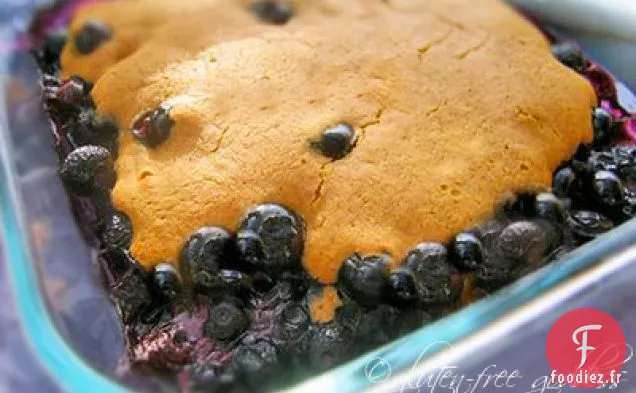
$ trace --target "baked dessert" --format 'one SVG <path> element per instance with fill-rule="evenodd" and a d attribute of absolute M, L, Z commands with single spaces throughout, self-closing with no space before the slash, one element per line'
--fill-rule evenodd
<path fill-rule="evenodd" d="M 41 52 L 47 106 L 60 136 L 59 147 L 65 155 L 59 172 L 73 194 L 89 199 L 96 210 L 93 224 L 115 277 L 112 291 L 128 333 L 130 361 L 138 367 L 192 376 L 192 389 L 265 388 L 282 364 L 323 371 L 359 352 L 384 343 L 508 283 L 633 216 L 636 199 L 633 188 L 636 148 L 625 143 L 628 122 L 605 75 L 569 43 L 550 44 L 543 34 L 513 10 L 496 0 L 485 0 L 474 8 L 468 0 L 386 1 L 371 0 L 257 1 L 200 0 L 184 2 L 138 0 L 90 3 L 74 14 L 57 69 L 59 46 L 49 42 Z"/>

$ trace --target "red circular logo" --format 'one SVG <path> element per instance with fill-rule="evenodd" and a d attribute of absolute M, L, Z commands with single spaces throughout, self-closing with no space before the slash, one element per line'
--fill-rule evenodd
<path fill-rule="evenodd" d="M 549 332 L 546 345 L 547 359 L 552 369 L 551 376 L 551 382 L 565 384 L 575 387 L 588 388 L 598 387 L 604 384 L 620 384 L 621 369 L 626 357 L 626 342 L 624 334 L 618 323 L 609 315 L 599 310 L 591 308 L 580 308 L 566 313 L 556 321 Z"/>

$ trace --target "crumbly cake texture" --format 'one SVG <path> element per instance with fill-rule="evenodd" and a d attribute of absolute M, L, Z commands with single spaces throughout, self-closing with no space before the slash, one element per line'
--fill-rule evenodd
<path fill-rule="evenodd" d="M 65 75 L 76 74 L 96 83 L 92 94 L 100 114 L 115 116 L 121 128 L 114 205 L 129 216 L 135 228 L 131 252 L 147 268 L 163 261 L 176 261 L 180 247 L 191 232 L 205 225 L 219 225 L 234 230 L 247 208 L 262 202 L 278 202 L 294 210 L 307 223 L 303 265 L 312 276 L 324 283 L 335 283 L 339 266 L 351 253 L 387 253 L 398 263 L 410 248 L 423 241 L 448 241 L 452 235 L 491 215 L 497 202 L 510 191 L 531 188 L 550 188 L 552 171 L 583 142 L 591 141 L 591 108 L 597 103 L 592 88 L 584 79 L 554 60 L 545 37 L 513 10 L 496 0 L 481 0 L 478 7 L 470 0 L 321 0 L 292 2 L 295 14 L 285 26 L 264 24 L 248 11 L 248 2 L 223 0 L 162 1 L 139 0 L 127 2 L 98 3 L 82 8 L 69 28 L 75 34 L 87 20 L 100 20 L 111 26 L 112 38 L 89 55 L 79 55 L 71 43 L 63 50 L 62 65 Z M 138 116 L 163 104 L 168 105 L 175 124 L 168 140 L 153 150 L 133 138 L 129 130 Z M 330 125 L 348 122 L 359 137 L 353 151 L 336 162 L 317 153 L 308 143 Z"/>

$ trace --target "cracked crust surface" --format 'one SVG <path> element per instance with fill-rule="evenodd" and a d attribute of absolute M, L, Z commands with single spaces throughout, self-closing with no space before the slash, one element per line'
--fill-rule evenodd
<path fill-rule="evenodd" d="M 115 116 L 121 125 L 120 155 L 116 162 L 118 180 L 112 195 L 115 205 L 129 215 L 134 226 L 133 255 L 147 268 L 163 260 L 174 261 L 185 237 L 202 225 L 220 225 L 234 230 L 248 207 L 266 201 L 282 203 L 297 212 L 308 225 L 303 265 L 320 282 L 333 284 L 342 261 L 354 252 L 390 254 L 397 262 L 419 241 L 443 241 L 491 214 L 497 201 L 512 190 L 550 186 L 552 169 L 574 152 L 580 142 L 591 140 L 590 111 L 596 100 L 586 81 L 553 60 L 545 38 L 511 9 L 495 0 L 483 0 L 477 8 L 470 0 L 316 1 L 296 2 L 297 15 L 285 27 L 260 24 L 245 8 L 245 1 L 197 0 L 180 10 L 174 1 L 162 11 L 139 16 L 148 0 L 129 2 L 115 2 L 87 8 L 79 13 L 70 31 L 77 30 L 84 19 L 101 19 L 113 25 L 113 40 L 89 56 L 77 56 L 71 47 L 64 49 L 63 65 L 67 74 L 77 73 L 97 82 L 92 93 L 100 113 Z M 129 130 L 136 116 L 163 103 L 169 103 L 175 124 L 170 139 L 151 151 L 132 137 Z M 328 126 L 342 122 L 351 123 L 359 137 L 356 147 L 342 160 L 332 161 L 310 148 L 308 142 Z"/>

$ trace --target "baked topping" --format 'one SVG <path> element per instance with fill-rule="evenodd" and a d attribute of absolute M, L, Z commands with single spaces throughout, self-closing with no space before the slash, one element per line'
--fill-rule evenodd
<path fill-rule="evenodd" d="M 163 260 L 176 261 L 182 242 L 193 230 L 206 225 L 217 225 L 235 230 L 245 209 L 270 200 L 292 209 L 306 224 L 303 263 L 307 271 L 321 282 L 334 283 L 340 264 L 355 252 L 365 255 L 384 253 L 399 262 L 410 248 L 424 240 L 443 241 L 492 213 L 495 202 L 511 190 L 549 186 L 552 170 L 582 142 L 591 139 L 590 110 L 596 100 L 587 82 L 555 62 L 543 37 L 507 7 L 493 0 L 483 4 L 485 12 L 474 12 L 474 7 L 461 7 L 451 13 L 444 2 L 418 2 L 390 5 L 359 1 L 366 18 L 342 17 L 354 12 L 350 2 L 328 15 L 309 5 L 293 4 L 298 16 L 284 26 L 259 25 L 242 6 L 232 3 L 200 5 L 197 11 L 210 17 L 225 13 L 234 16 L 223 23 L 199 24 L 189 20 L 162 22 L 149 15 L 149 31 L 138 37 L 138 49 L 123 60 L 113 62 L 108 71 L 98 78 L 92 94 L 100 113 L 114 116 L 124 128 L 158 105 L 169 105 L 170 113 L 160 115 L 157 127 L 134 126 L 134 130 L 159 130 L 159 142 L 142 138 L 152 151 L 122 131 L 113 200 L 116 207 L 129 215 L 135 229 L 131 253 L 147 268 Z M 87 18 L 113 24 L 113 36 L 108 45 L 121 46 L 131 22 L 113 22 L 109 4 L 100 4 L 81 11 L 73 25 Z M 355 147 L 341 127 L 322 142 L 336 141 L 321 158 L 306 143 L 335 124 L 347 124 L 359 134 Z M 257 239 L 246 235 L 242 243 L 248 264 L 259 252 Z M 98 50 L 87 59 L 66 59 L 67 70 L 78 70 L 101 55 Z M 137 132 L 138 136 L 153 136 L 155 132 Z"/>

